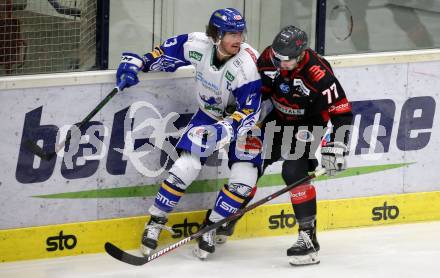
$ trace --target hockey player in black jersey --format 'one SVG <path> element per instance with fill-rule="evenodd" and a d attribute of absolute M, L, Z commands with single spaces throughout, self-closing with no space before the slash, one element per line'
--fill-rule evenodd
<path fill-rule="evenodd" d="M 264 168 L 281 159 L 284 160 L 282 166 L 282 178 L 286 184 L 290 184 L 304 177 L 318 166 L 318 161 L 314 154 L 321 144 L 321 166 L 326 168 L 327 175 L 334 175 L 346 168 L 345 156 L 349 153 L 347 148 L 352 118 L 351 106 L 340 83 L 335 76 L 331 67 L 327 60 L 308 47 L 308 40 L 305 32 L 294 26 L 287 26 L 277 34 L 272 44 L 263 51 L 256 63 L 262 79 L 262 98 L 274 107 L 263 120 L 264 137 Z M 315 187 L 311 184 L 302 184 L 290 190 L 290 198 L 299 228 L 298 239 L 286 252 L 291 265 L 302 265 L 319 263 L 318 252 L 320 248 L 316 234 L 316 215 L 317 211 Z M 220 237 L 218 242 L 225 241 L 224 235 L 231 235 L 235 224 L 231 224 L 216 231 Z M 327 127 L 330 120 L 332 127 L 329 132 Z M 273 134 L 273 139 L 269 138 L 268 134 Z"/>

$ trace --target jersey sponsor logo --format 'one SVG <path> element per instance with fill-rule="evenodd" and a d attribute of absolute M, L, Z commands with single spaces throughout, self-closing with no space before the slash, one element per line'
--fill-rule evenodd
<path fill-rule="evenodd" d="M 295 214 L 285 214 L 284 210 L 281 210 L 280 214 L 275 215 L 271 215 L 268 220 L 269 224 L 268 228 L 273 230 L 276 229 L 293 228 L 296 224 Z"/>
<path fill-rule="evenodd" d="M 387 220 L 389 219 L 393 220 L 397 218 L 399 215 L 399 208 L 394 205 L 388 206 L 386 200 L 383 205 L 384 206 L 374 207 L 372 210 L 373 217 L 372 218 L 373 221 Z"/>
<path fill-rule="evenodd" d="M 215 117 L 216 116 L 218 117 L 221 116 L 223 114 L 223 110 L 217 106 L 213 105 L 204 105 L 203 108 L 204 109 L 207 111 L 209 111 L 213 113 Z"/>
<path fill-rule="evenodd" d="M 225 78 L 231 82 L 236 78 L 228 71 L 226 71 Z"/>
<path fill-rule="evenodd" d="M 236 58 L 233 63 L 233 65 L 237 67 L 238 68 L 242 65 L 243 61 L 239 58 Z"/>
<path fill-rule="evenodd" d="M 205 103 L 209 105 L 213 105 L 222 103 L 222 101 L 221 97 L 216 97 L 212 96 L 208 97 L 205 95 L 203 95 L 199 94 L 201 100 Z"/>
<path fill-rule="evenodd" d="M 312 81 L 317 82 L 325 76 L 326 71 L 322 69 L 321 68 L 319 65 L 315 65 L 311 67 L 310 67 L 308 71 L 309 72 L 309 76 Z"/>
<path fill-rule="evenodd" d="M 346 102 L 344 103 L 330 106 L 330 108 L 328 110 L 329 113 L 332 114 L 339 114 L 346 113 L 351 111 L 351 107 L 350 103 Z"/>
<path fill-rule="evenodd" d="M 52 236 L 47 238 L 46 241 L 47 246 L 49 246 L 45 249 L 50 252 L 58 250 L 62 251 L 65 248 L 69 249 L 69 250 L 74 248 L 76 246 L 77 242 L 77 238 L 73 235 L 64 235 L 62 229 L 57 236 Z"/>
<path fill-rule="evenodd" d="M 273 98 L 271 99 L 273 100 L 272 102 L 277 110 L 278 110 L 284 114 L 291 115 L 300 116 L 305 115 L 305 109 L 300 109 L 286 106 L 282 104 Z"/>
<path fill-rule="evenodd" d="M 217 95 L 221 95 L 221 92 L 219 86 L 218 86 L 212 82 L 204 78 L 203 73 L 198 71 L 197 73 L 196 71 L 196 80 L 200 82 L 204 88 L 211 91 L 215 94 Z"/>
<path fill-rule="evenodd" d="M 257 58 L 255 54 L 251 49 L 247 48 L 245 48 L 245 51 L 249 53 L 252 58 L 255 64 L 257 62 Z"/>
<path fill-rule="evenodd" d="M 223 110 L 219 107 L 222 102 L 222 101 L 221 97 L 216 97 L 212 96 L 208 97 L 204 95 L 200 95 L 199 93 L 200 100 L 204 103 L 203 106 L 206 110 L 214 112 L 218 114 L 224 113 L 223 112 Z"/>
<path fill-rule="evenodd" d="M 281 93 L 282 93 L 286 94 L 290 92 L 290 87 L 289 85 L 285 83 L 281 83 L 279 86 Z"/>
<path fill-rule="evenodd" d="M 296 79 L 296 77 L 293 81 L 294 90 L 297 92 L 298 92 L 303 96 L 309 96 L 310 94 L 310 89 L 309 89 L 306 87 L 301 79 Z"/>
<path fill-rule="evenodd" d="M 203 56 L 204 55 L 199 52 L 195 51 L 189 51 L 189 57 L 194 59 L 198 61 L 202 61 L 201 60 Z"/>

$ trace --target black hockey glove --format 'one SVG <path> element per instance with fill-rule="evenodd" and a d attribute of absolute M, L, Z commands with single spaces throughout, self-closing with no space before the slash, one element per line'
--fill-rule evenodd
<path fill-rule="evenodd" d="M 333 176 L 345 170 L 346 168 L 346 156 L 348 153 L 348 148 L 344 143 L 340 142 L 330 142 L 321 148 L 321 153 L 322 157 L 321 158 L 321 164 L 326 170 L 326 175 Z"/>

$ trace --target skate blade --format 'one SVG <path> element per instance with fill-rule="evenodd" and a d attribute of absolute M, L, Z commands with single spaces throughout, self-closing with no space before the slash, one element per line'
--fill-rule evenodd
<path fill-rule="evenodd" d="M 306 255 L 300 256 L 291 256 L 289 257 L 289 261 L 290 265 L 294 266 L 298 266 L 316 264 L 321 263 L 317 253 L 315 253 L 317 252 Z"/>
<path fill-rule="evenodd" d="M 226 243 L 226 242 L 228 238 L 228 236 L 224 235 L 216 235 L 215 240 L 217 245 L 218 244 L 222 244 Z"/>
<path fill-rule="evenodd" d="M 193 255 L 203 261 L 204 260 L 206 260 L 210 254 L 209 252 L 202 250 L 198 247 L 195 247 L 193 250 Z"/>
<path fill-rule="evenodd" d="M 147 257 L 155 250 L 150 248 L 149 247 L 145 246 L 142 243 L 140 247 L 140 252 L 141 252 L 143 256 Z"/>

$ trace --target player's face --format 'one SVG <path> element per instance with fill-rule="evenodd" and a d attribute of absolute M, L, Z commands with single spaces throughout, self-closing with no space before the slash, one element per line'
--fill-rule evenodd
<path fill-rule="evenodd" d="M 242 32 L 226 32 L 220 42 L 220 46 L 223 52 L 228 55 L 233 55 L 237 54 L 240 50 L 240 46 L 244 40 L 244 36 Z"/>
<path fill-rule="evenodd" d="M 304 52 L 305 54 L 304 50 L 298 57 L 288 60 L 280 60 L 279 55 L 275 55 L 277 54 L 274 52 L 272 52 L 271 59 L 274 65 L 275 66 L 281 70 L 292 70 L 296 68 L 304 56 Z"/>
<path fill-rule="evenodd" d="M 296 58 L 293 59 L 285 61 L 280 61 L 280 69 L 283 70 L 292 70 L 297 66 L 298 62 Z"/>

